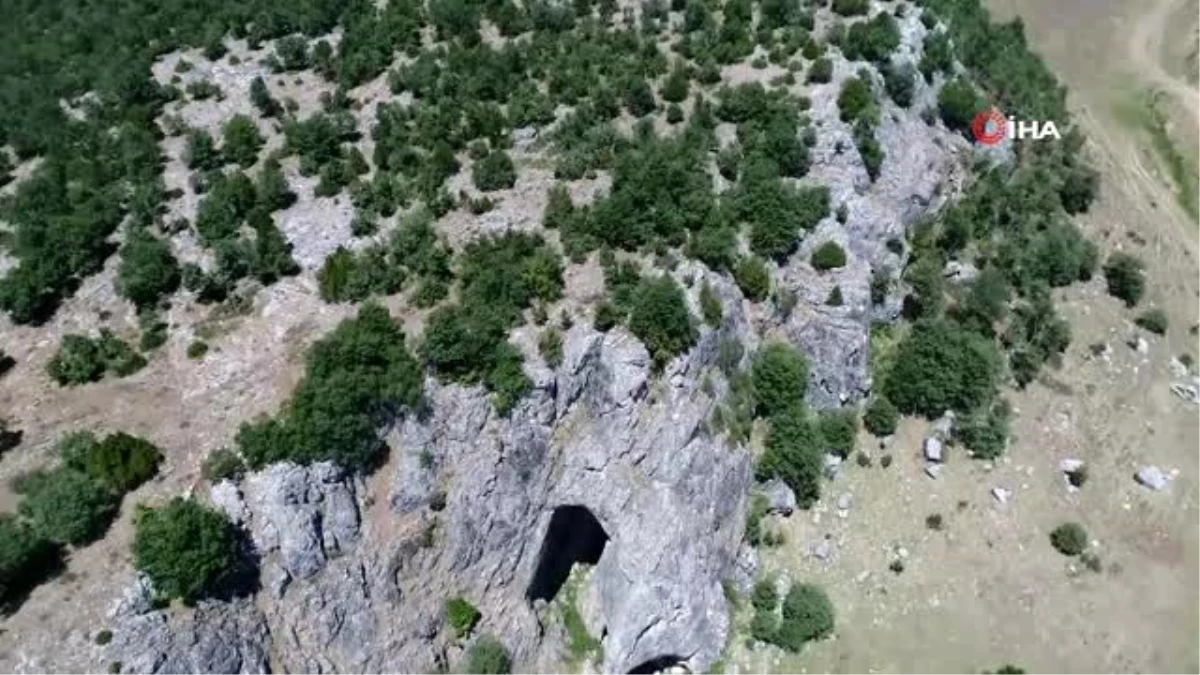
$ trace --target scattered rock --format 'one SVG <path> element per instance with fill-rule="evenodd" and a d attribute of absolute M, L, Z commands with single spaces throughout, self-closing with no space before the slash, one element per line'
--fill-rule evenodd
<path fill-rule="evenodd" d="M 942 416 L 930 426 L 936 438 L 940 440 L 947 440 L 950 436 L 956 416 L 953 411 L 947 409 Z"/>
<path fill-rule="evenodd" d="M 990 492 L 999 504 L 1006 504 L 1011 496 L 1012 491 L 1001 487 L 994 487 Z"/>
<path fill-rule="evenodd" d="M 937 479 L 939 478 L 942 470 L 942 465 L 938 464 L 932 464 L 925 467 L 925 472 L 930 478 Z"/>
<path fill-rule="evenodd" d="M 836 478 L 843 460 L 840 456 L 830 453 L 826 453 L 824 460 L 824 474 L 830 481 Z"/>
<path fill-rule="evenodd" d="M 831 541 L 828 539 L 823 539 L 813 546 L 811 552 L 812 556 L 824 562 L 830 560 L 833 551 Z"/>
<path fill-rule="evenodd" d="M 759 492 L 766 497 L 768 504 L 768 512 L 785 516 L 790 516 L 794 511 L 797 505 L 797 501 L 793 490 L 782 481 L 776 478 L 759 485 Z"/>
<path fill-rule="evenodd" d="M 1132 338 L 1128 341 L 1129 347 L 1139 354 L 1148 354 L 1149 348 L 1149 344 L 1145 338 L 1139 335 Z"/>
<path fill-rule="evenodd" d="M 1178 383 L 1172 383 L 1169 388 L 1175 395 L 1188 402 L 1194 404 L 1200 403 L 1200 387 L 1194 384 Z"/>
<path fill-rule="evenodd" d="M 1173 357 L 1169 363 L 1169 367 L 1172 377 L 1178 379 L 1186 377 L 1188 373 L 1188 369 L 1186 365 L 1176 357 Z"/>
<path fill-rule="evenodd" d="M 847 511 L 851 508 L 853 501 L 852 495 L 848 493 L 844 493 L 839 496 L 837 503 L 838 509 L 843 511 Z"/>
<path fill-rule="evenodd" d="M 1160 491 L 1165 489 L 1170 479 L 1158 466 L 1147 466 L 1138 470 L 1134 477 L 1139 484 L 1156 491 Z"/>
<path fill-rule="evenodd" d="M 931 462 L 942 462 L 943 458 L 943 448 L 942 443 L 937 437 L 930 437 L 925 439 L 923 445 L 925 459 Z"/>

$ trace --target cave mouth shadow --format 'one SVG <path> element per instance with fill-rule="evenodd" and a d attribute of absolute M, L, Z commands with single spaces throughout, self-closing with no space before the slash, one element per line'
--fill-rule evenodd
<path fill-rule="evenodd" d="M 556 507 L 553 513 L 539 554 L 537 567 L 531 581 L 526 594 L 528 601 L 553 600 L 569 576 L 572 568 L 576 563 L 595 565 L 602 555 L 609 538 L 600 523 L 588 508 L 576 504 Z"/>
<path fill-rule="evenodd" d="M 677 656 L 673 655 L 663 655 L 639 664 L 629 671 L 630 675 L 639 674 L 648 674 L 664 672 L 673 667 L 683 665 L 683 660 Z"/>

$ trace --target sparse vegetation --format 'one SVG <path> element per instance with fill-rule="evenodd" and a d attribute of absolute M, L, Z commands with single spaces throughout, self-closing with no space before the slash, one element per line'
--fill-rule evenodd
<path fill-rule="evenodd" d="M 446 601 L 444 607 L 444 616 L 447 623 L 454 632 L 455 636 L 460 639 L 469 634 L 482 617 L 478 609 L 468 601 L 460 597 L 456 597 Z"/>

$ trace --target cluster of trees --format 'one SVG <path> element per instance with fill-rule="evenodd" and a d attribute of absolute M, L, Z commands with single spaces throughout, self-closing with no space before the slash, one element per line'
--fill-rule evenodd
<path fill-rule="evenodd" d="M 341 247 L 327 258 L 317 276 L 321 297 L 328 302 L 358 302 L 374 295 L 389 295 L 399 292 L 410 279 L 416 282 L 411 300 L 416 307 L 431 307 L 446 296 L 453 276 L 450 251 L 439 238 L 434 228 L 432 216 L 426 209 L 419 208 L 402 218 L 386 244 L 375 245 L 356 253 Z"/>
<path fill-rule="evenodd" d="M 752 589 L 751 602 L 754 612 L 750 627 L 752 637 L 760 641 L 774 644 L 790 652 L 799 652 L 806 643 L 823 638 L 833 631 L 835 620 L 834 608 L 826 593 L 817 585 L 797 582 L 793 583 L 780 603 L 776 580 L 770 576 L 759 580 Z"/>
<path fill-rule="evenodd" d="M 272 462 L 291 461 L 304 464 L 330 459 L 349 469 L 368 469 L 380 458 L 386 447 L 378 433 L 379 428 L 403 409 L 414 409 L 421 400 L 422 377 L 419 365 L 406 348 L 403 328 L 380 305 L 364 304 L 355 318 L 345 320 L 331 333 L 313 345 L 307 356 L 305 375 L 279 414 L 273 418 L 243 424 L 237 435 L 237 445 L 247 464 L 256 468 Z"/>
<path fill-rule="evenodd" d="M 57 446 L 59 464 L 50 470 L 40 470 L 20 476 L 13 481 L 13 489 L 20 497 L 17 516 L 0 515 L 0 603 L 9 606 L 19 602 L 28 591 L 60 568 L 65 547 L 85 545 L 103 535 L 115 516 L 124 494 L 135 489 L 156 475 L 163 457 L 158 448 L 146 440 L 120 432 L 98 439 L 87 431 L 64 437 Z"/>
<path fill-rule="evenodd" d="M 507 339 L 509 330 L 520 322 L 524 310 L 556 301 L 561 295 L 563 287 L 561 257 L 538 236 L 510 233 L 502 237 L 473 242 L 463 252 L 459 261 L 459 285 L 458 302 L 436 309 L 428 318 L 420 351 L 422 358 L 442 380 L 484 384 L 493 394 L 497 409 L 506 413 L 532 385 L 522 369 L 523 356 Z"/>
<path fill-rule="evenodd" d="M 110 372 L 121 378 L 130 375 L 147 365 L 146 359 L 128 344 L 104 328 L 97 339 L 75 333 L 62 336 L 57 352 L 46 365 L 47 372 L 59 385 L 72 386 L 97 381 Z"/>

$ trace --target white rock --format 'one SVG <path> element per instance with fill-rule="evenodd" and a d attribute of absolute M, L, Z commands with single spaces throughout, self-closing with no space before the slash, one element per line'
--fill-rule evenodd
<path fill-rule="evenodd" d="M 943 450 L 942 443 L 937 437 L 929 437 L 924 440 L 923 448 L 925 457 L 928 461 L 935 462 L 941 462 L 943 459 Z"/>
<path fill-rule="evenodd" d="M 848 493 L 844 493 L 839 496 L 837 503 L 839 510 L 847 511 L 851 508 L 853 501 L 852 495 Z"/>
<path fill-rule="evenodd" d="M 830 541 L 826 539 L 823 539 L 812 547 L 812 555 L 818 559 L 824 561 L 828 561 L 832 555 L 832 545 Z"/>
<path fill-rule="evenodd" d="M 1173 357 L 1169 364 L 1170 374 L 1175 378 L 1183 378 L 1187 376 L 1188 372 L 1188 368 L 1177 358 Z"/>
<path fill-rule="evenodd" d="M 1010 490 L 1000 487 L 994 487 L 991 491 L 994 498 L 1001 504 L 1006 504 L 1012 493 Z"/>
<path fill-rule="evenodd" d="M 1062 473 L 1074 473 L 1084 466 L 1084 462 L 1082 460 L 1071 458 L 1060 460 L 1059 468 Z"/>
<path fill-rule="evenodd" d="M 938 464 L 933 464 L 925 467 L 925 473 L 931 478 L 936 479 L 940 477 L 942 466 Z"/>
<path fill-rule="evenodd" d="M 1166 487 L 1169 480 L 1168 476 L 1158 466 L 1147 466 L 1138 470 L 1135 476 L 1136 481 L 1142 485 L 1153 490 L 1158 491 L 1162 490 Z"/>

